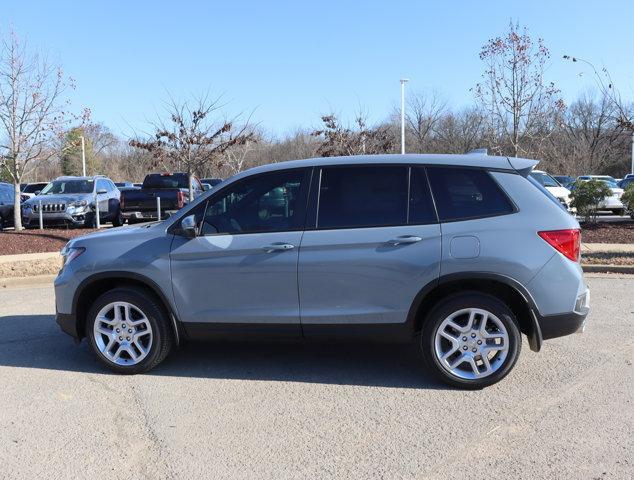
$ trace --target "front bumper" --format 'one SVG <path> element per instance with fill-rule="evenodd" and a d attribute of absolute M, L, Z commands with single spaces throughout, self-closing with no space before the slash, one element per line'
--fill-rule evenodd
<path fill-rule="evenodd" d="M 76 318 L 74 314 L 63 314 L 56 311 L 56 321 L 59 326 L 63 332 L 71 336 L 76 339 L 80 340 L 80 335 L 77 328 L 77 323 Z"/>
<path fill-rule="evenodd" d="M 61 212 L 43 212 L 42 217 L 44 225 L 62 225 L 83 226 L 92 218 L 93 212 L 86 210 L 76 214 L 67 211 Z M 39 213 L 32 212 L 28 213 L 23 212 L 23 225 L 26 226 L 39 225 Z"/>

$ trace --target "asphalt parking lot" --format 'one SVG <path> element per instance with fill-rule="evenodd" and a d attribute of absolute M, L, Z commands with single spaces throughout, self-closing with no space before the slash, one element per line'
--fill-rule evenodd
<path fill-rule="evenodd" d="M 525 345 L 516 369 L 499 384 L 479 392 L 454 391 L 434 381 L 422 366 L 415 347 L 399 346 L 232 343 L 189 344 L 148 375 L 131 377 L 113 375 L 101 370 L 84 343 L 77 346 L 55 326 L 53 292 L 50 286 L 5 288 L 0 291 L 0 478 L 27 478 L 441 478 L 622 479 L 634 477 L 634 277 L 603 276 L 587 278 L 592 292 L 592 309 L 586 333 L 549 341 L 538 355 Z"/>

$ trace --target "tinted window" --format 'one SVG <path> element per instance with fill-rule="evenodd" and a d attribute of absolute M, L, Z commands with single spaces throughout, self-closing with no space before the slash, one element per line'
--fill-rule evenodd
<path fill-rule="evenodd" d="M 436 222 L 436 215 L 424 167 L 413 167 L 411 171 L 410 192 L 409 219 L 409 224 L 427 224 Z"/>
<path fill-rule="evenodd" d="M 97 180 L 97 191 L 98 191 L 102 190 L 109 191 L 109 186 L 107 181 L 103 180 Z"/>
<path fill-rule="evenodd" d="M 240 181 L 212 198 L 208 202 L 201 231 L 202 234 L 230 233 L 243 233 L 283 231 L 303 228 L 304 220 L 304 201 L 300 197 L 300 190 L 306 183 L 305 177 L 306 171 L 302 169 L 296 169 L 257 176 Z"/>
<path fill-rule="evenodd" d="M 513 206 L 490 175 L 484 170 L 476 169 L 441 167 L 431 167 L 427 169 L 439 215 L 441 221 L 507 214 L 513 212 Z"/>
<path fill-rule="evenodd" d="M 22 190 L 25 193 L 34 193 L 37 191 L 41 191 L 46 185 L 47 184 L 35 183 L 34 183 L 26 185 Z"/>
<path fill-rule="evenodd" d="M 0 188 L 0 201 L 2 201 L 6 203 L 12 203 L 13 201 L 13 191 L 8 189 L 2 188 Z"/>
<path fill-rule="evenodd" d="M 143 188 L 155 189 L 172 188 L 177 188 L 188 189 L 189 187 L 188 174 L 151 174 L 146 176 L 143 182 Z"/>
<path fill-rule="evenodd" d="M 403 166 L 393 167 L 375 166 L 377 167 L 332 167 L 322 169 L 318 204 L 317 227 L 323 229 L 399 225 L 406 225 L 407 205 L 407 176 L 408 168 Z"/>

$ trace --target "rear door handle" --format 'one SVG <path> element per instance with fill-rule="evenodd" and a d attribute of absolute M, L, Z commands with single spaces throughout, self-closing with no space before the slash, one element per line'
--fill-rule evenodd
<path fill-rule="evenodd" d="M 388 243 L 395 246 L 400 245 L 416 243 L 422 240 L 422 237 L 411 235 L 403 235 L 389 241 Z"/>
<path fill-rule="evenodd" d="M 294 245 L 282 242 L 277 242 L 261 247 L 261 249 L 265 251 L 267 253 L 279 252 L 286 251 L 294 249 Z"/>

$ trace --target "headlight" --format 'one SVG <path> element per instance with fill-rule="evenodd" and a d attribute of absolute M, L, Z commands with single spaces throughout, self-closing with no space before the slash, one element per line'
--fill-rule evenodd
<path fill-rule="evenodd" d="M 85 200 L 81 200 L 83 201 L 77 201 L 69 204 L 70 207 L 83 207 L 87 205 L 87 201 Z"/>
<path fill-rule="evenodd" d="M 70 247 L 67 245 L 62 248 L 61 252 L 60 252 L 63 259 L 62 266 L 66 265 L 81 255 L 85 251 L 85 247 Z"/>

